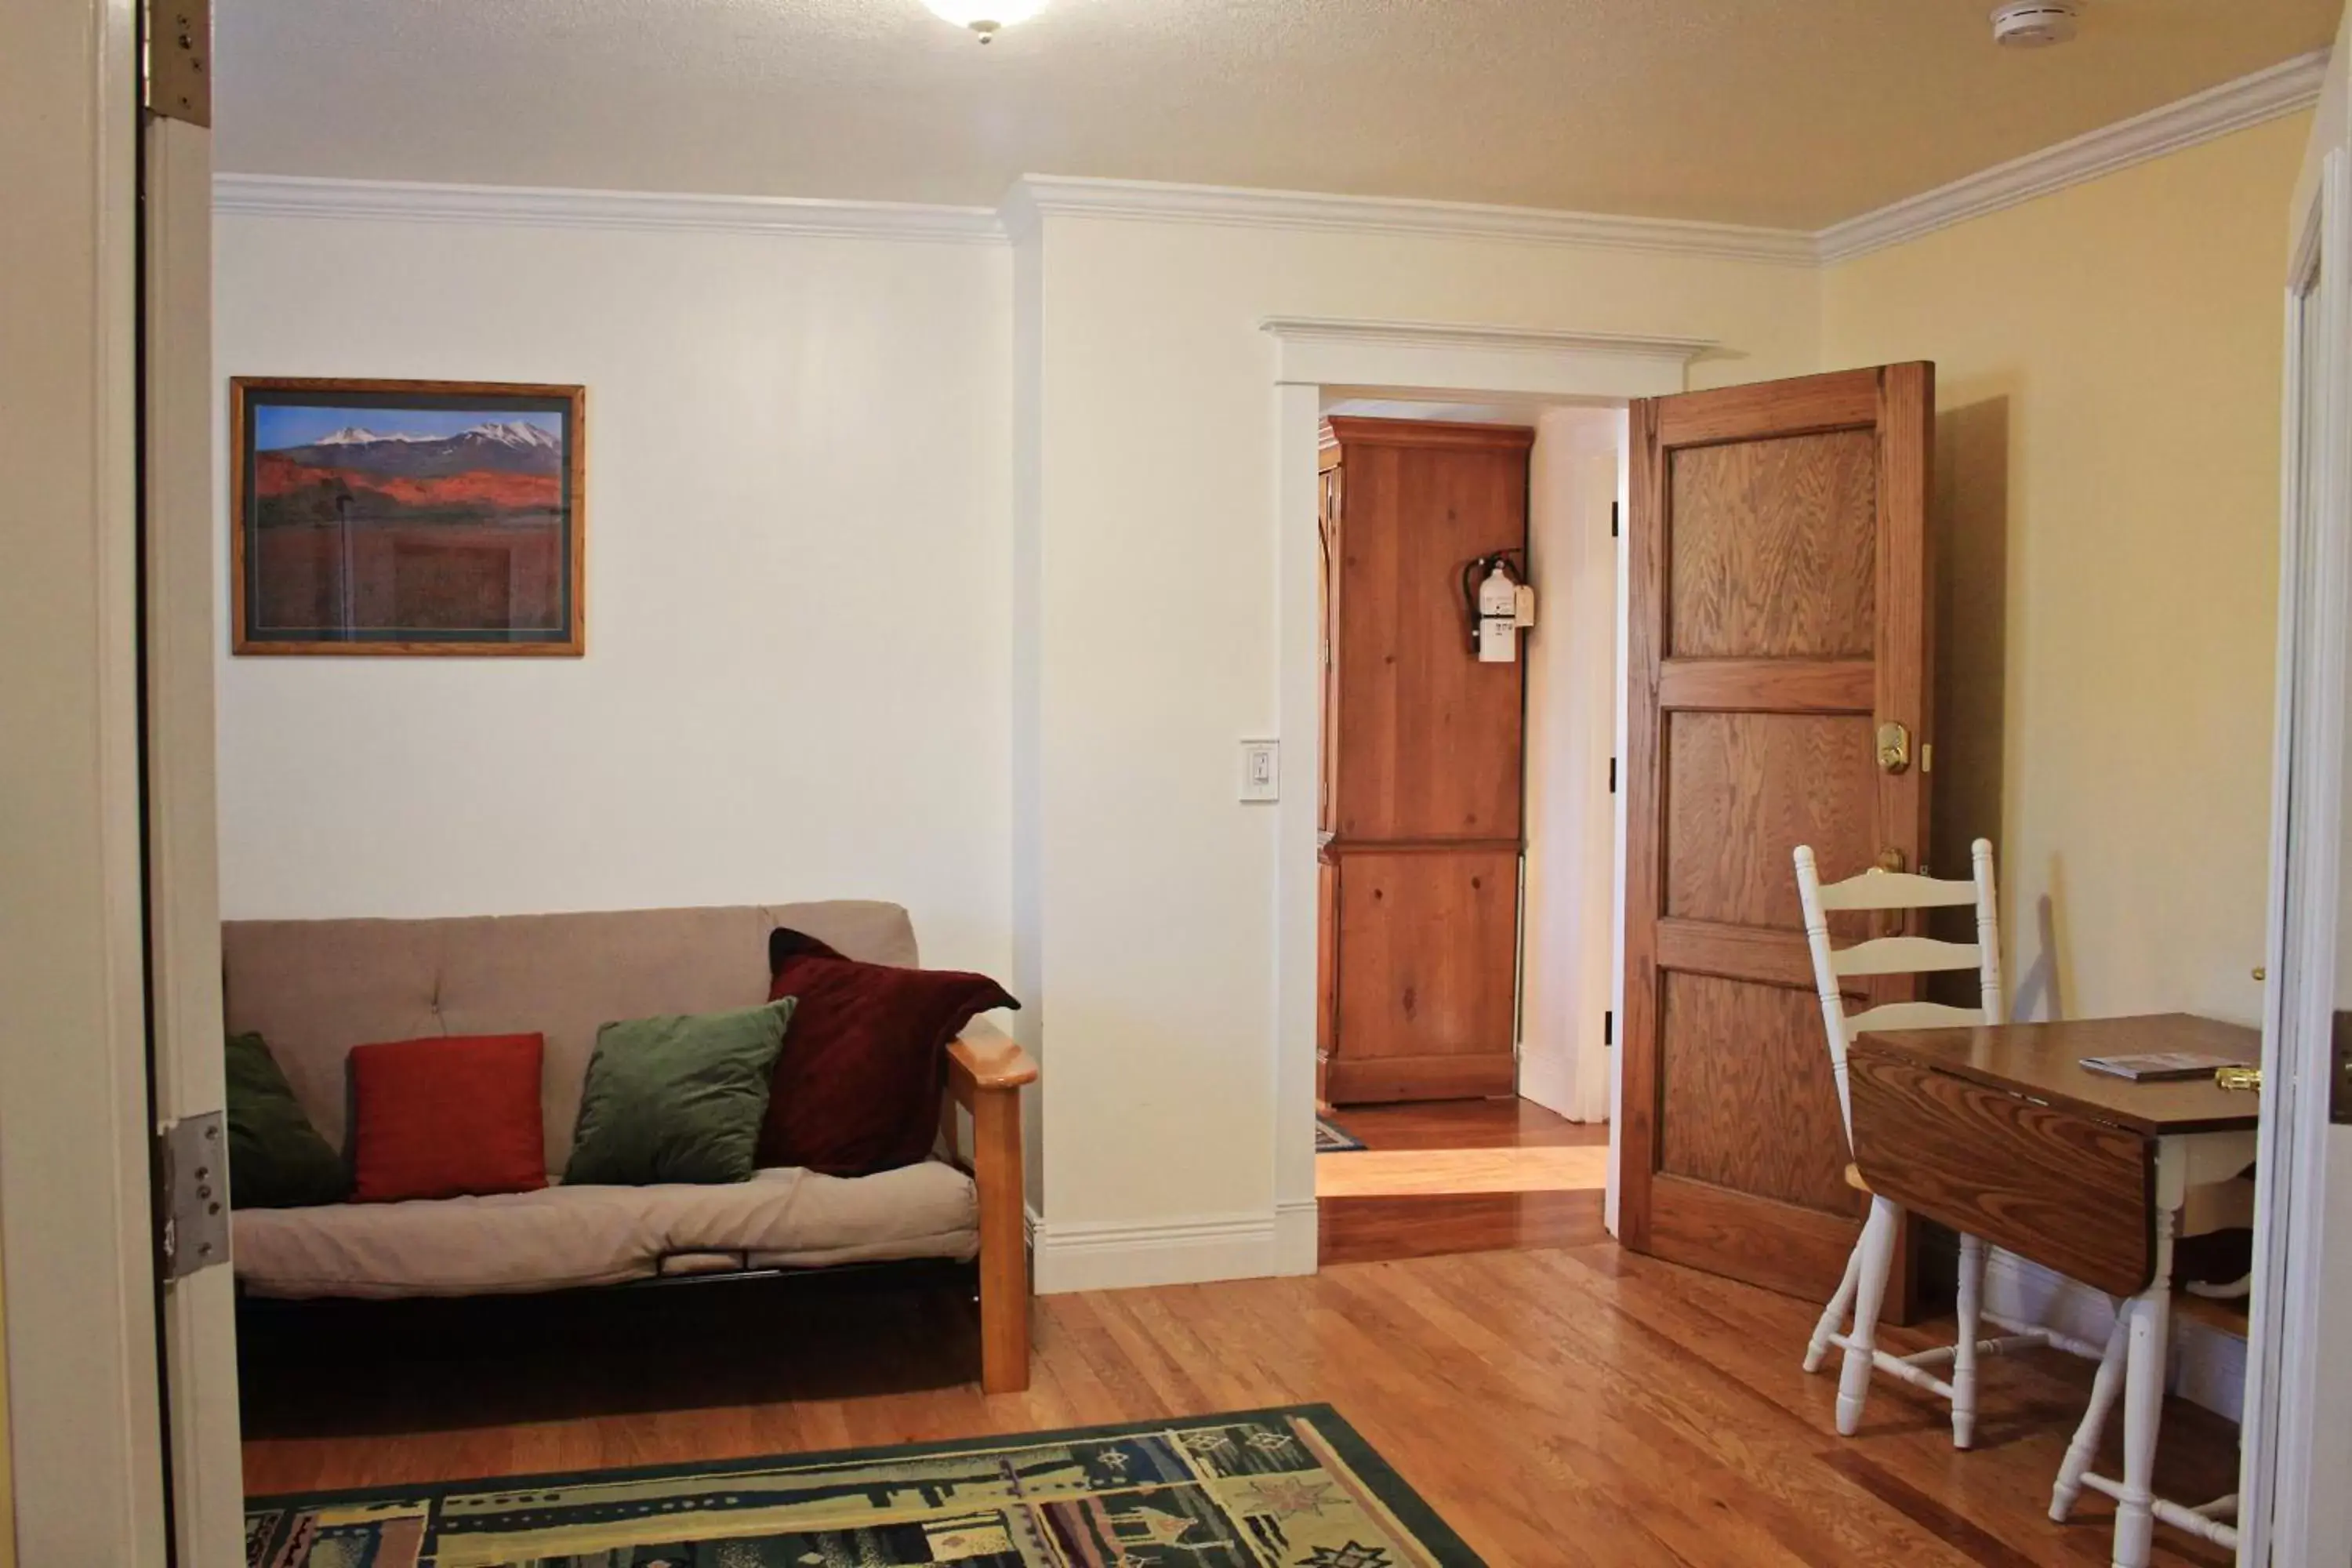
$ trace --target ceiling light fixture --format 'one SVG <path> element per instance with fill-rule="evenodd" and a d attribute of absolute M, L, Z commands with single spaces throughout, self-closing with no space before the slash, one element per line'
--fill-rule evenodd
<path fill-rule="evenodd" d="M 929 8 L 941 18 L 973 31 L 983 45 L 992 42 L 994 35 L 1002 28 L 1028 19 L 1043 9 L 1047 0 L 924 0 Z"/>
<path fill-rule="evenodd" d="M 2078 0 L 2011 0 L 1995 7 L 1991 18 L 1995 41 L 2000 45 L 2019 47 L 2037 47 L 2070 42 L 2076 37 L 2079 15 Z"/>

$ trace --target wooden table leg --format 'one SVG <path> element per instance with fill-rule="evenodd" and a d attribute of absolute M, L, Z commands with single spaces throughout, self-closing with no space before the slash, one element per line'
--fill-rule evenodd
<path fill-rule="evenodd" d="M 2151 1553 L 2154 1516 L 2153 1473 L 2162 1412 L 2170 1327 L 2170 1279 L 2176 1212 L 2160 1202 L 2156 1215 L 2156 1274 L 2147 1289 L 2131 1302 L 2126 1389 L 2124 1474 L 2117 1500 L 2112 1561 L 2115 1568 L 2147 1568 Z"/>
<path fill-rule="evenodd" d="M 2115 1302 L 2116 1319 L 2095 1376 L 2089 1403 L 2068 1448 L 2055 1483 L 2049 1515 L 2054 1522 L 2065 1522 L 2084 1487 L 2084 1478 L 2096 1458 L 2108 1419 L 2120 1389 L 2128 1352 L 2133 1300 L 2122 1298 Z"/>
<path fill-rule="evenodd" d="M 2160 1429 L 2171 1324 L 2171 1292 L 2176 1232 L 2189 1187 L 2233 1176 L 2253 1156 L 2256 1135 L 2236 1131 L 2167 1136 L 2158 1142 L 2153 1201 L 2152 1278 L 2145 1289 L 2120 1305 L 2117 1328 L 2094 1387 L 2092 1405 L 2067 1456 L 2053 1493 L 2052 1518 L 2061 1520 L 2081 1488 L 2093 1488 L 2116 1500 L 2112 1555 L 2113 1568 L 2147 1568 L 2155 1523 L 2163 1522 L 2234 1549 L 2238 1532 L 2227 1521 L 2234 1511 L 2234 1497 L 2191 1509 L 2153 1496 L 2154 1462 Z M 2115 1393 L 2117 1340 L 2121 1340 L 2126 1415 L 2124 1475 L 2117 1480 L 2087 1470 Z"/>
<path fill-rule="evenodd" d="M 1977 1367 L 1979 1347 L 1982 1289 L 1985 1276 L 1987 1246 L 1980 1237 L 1964 1233 L 1960 1237 L 1957 1307 L 1957 1330 L 1951 1382 L 1953 1441 L 1956 1448 L 1966 1449 L 1972 1446 L 1976 1413 Z"/>

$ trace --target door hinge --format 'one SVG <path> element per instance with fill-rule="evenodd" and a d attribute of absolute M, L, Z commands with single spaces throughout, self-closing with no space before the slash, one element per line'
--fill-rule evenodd
<path fill-rule="evenodd" d="M 1608 793 L 1614 795 L 1618 789 L 1618 760 L 1614 755 L 1609 759 L 1608 776 Z"/>
<path fill-rule="evenodd" d="M 1613 1010 L 1604 1010 L 1604 1020 L 1603 1041 L 1604 1047 L 1613 1047 Z"/>
<path fill-rule="evenodd" d="M 158 1247 L 161 1275 L 167 1281 L 184 1279 L 204 1268 L 230 1260 L 230 1226 L 227 1195 L 227 1152 L 224 1112 L 211 1111 L 169 1123 L 157 1134 L 154 1167 L 157 1190 L 155 1209 L 160 1224 Z"/>
<path fill-rule="evenodd" d="M 210 0 L 146 0 L 143 6 L 142 104 L 150 113 L 208 129 L 212 121 L 211 58 L 212 47 Z"/>
<path fill-rule="evenodd" d="M 1612 500 L 1611 511 L 1610 534 L 1612 539 L 1619 537 L 1621 526 L 1620 503 Z"/>

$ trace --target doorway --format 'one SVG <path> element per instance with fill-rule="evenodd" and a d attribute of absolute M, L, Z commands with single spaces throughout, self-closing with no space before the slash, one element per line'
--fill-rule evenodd
<path fill-rule="evenodd" d="M 1618 524 L 1625 424 L 1622 409 L 1579 404 L 1429 401 L 1328 395 L 1322 409 L 1318 500 L 1322 759 L 1318 788 L 1318 1196 L 1323 1263 L 1604 1240 L 1614 918 Z M 1508 606 L 1504 583 L 1533 591 L 1533 625 L 1480 637 L 1478 588 Z"/>

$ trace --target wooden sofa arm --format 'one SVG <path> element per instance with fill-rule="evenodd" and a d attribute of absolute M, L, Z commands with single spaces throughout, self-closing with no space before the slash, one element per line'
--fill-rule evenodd
<path fill-rule="evenodd" d="M 1037 1080 L 1041 1072 L 1035 1061 L 1012 1038 L 984 1026 L 974 1026 L 948 1047 L 949 1080 L 955 1100 L 970 1109 L 972 1095 L 979 1090 L 1016 1088 Z"/>
<path fill-rule="evenodd" d="M 948 1048 L 949 1134 L 956 1143 L 952 1106 L 961 1105 L 971 1112 L 972 1131 L 969 1164 L 976 1187 L 981 1237 L 979 1267 L 983 1391 L 990 1394 L 1020 1392 L 1029 1387 L 1031 1277 L 1027 1234 L 1020 1089 L 1041 1076 L 1037 1064 L 1015 1041 L 988 1025 L 973 1024 Z"/>

